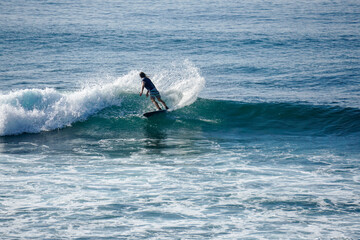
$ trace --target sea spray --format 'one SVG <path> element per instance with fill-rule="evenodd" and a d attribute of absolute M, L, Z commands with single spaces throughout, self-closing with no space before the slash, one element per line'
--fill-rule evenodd
<path fill-rule="evenodd" d="M 199 94 L 203 89 L 205 85 L 205 79 L 201 76 L 200 71 L 191 61 L 187 60 L 180 62 L 174 62 L 159 69 L 153 70 L 155 72 L 146 72 L 160 92 L 163 99 L 165 99 L 171 109 L 179 109 L 189 105 L 195 102 Z M 114 82 L 113 87 L 117 89 L 121 92 L 133 93 L 137 93 L 140 91 L 141 81 L 139 74 L 140 70 L 134 70 L 119 78 Z"/>
<path fill-rule="evenodd" d="M 186 60 L 180 64 L 176 63 L 172 64 L 171 68 L 167 68 L 157 73 L 153 78 L 158 82 L 160 87 L 164 89 L 164 94 L 173 104 L 172 109 L 178 109 L 190 105 L 195 102 L 199 94 L 205 85 L 205 79 L 201 76 L 199 70 L 188 60 Z"/>

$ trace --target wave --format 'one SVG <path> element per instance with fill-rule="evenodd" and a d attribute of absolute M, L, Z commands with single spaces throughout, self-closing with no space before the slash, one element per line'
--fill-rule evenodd
<path fill-rule="evenodd" d="M 141 129 L 145 130 L 145 134 L 153 132 L 155 136 L 160 132 L 167 132 L 174 137 L 179 135 L 188 137 L 193 136 L 201 137 L 206 136 L 228 139 L 237 139 L 245 134 L 268 135 L 315 136 L 327 136 L 331 135 L 340 136 L 353 136 L 358 137 L 360 133 L 360 109 L 313 105 L 308 105 L 296 103 L 248 103 L 224 100 L 214 100 L 199 98 L 192 104 L 183 108 L 168 112 L 167 114 L 159 115 L 146 119 L 142 117 L 143 109 L 132 105 L 138 98 L 135 94 L 129 94 L 126 99 L 127 103 L 120 107 L 115 106 L 104 109 L 84 122 L 74 125 L 75 130 L 78 130 L 79 134 L 88 134 L 102 138 L 106 134 L 109 136 L 115 135 L 130 136 L 136 136 L 135 132 L 141 135 Z"/>
<path fill-rule="evenodd" d="M 48 131 L 65 127 L 80 121 L 84 121 L 103 109 L 113 106 L 121 107 L 123 110 L 120 114 L 125 115 L 130 113 L 128 112 L 139 113 L 150 109 L 153 107 L 148 99 L 137 97 L 130 97 L 138 93 L 140 89 L 140 84 L 139 71 L 134 70 L 110 83 L 89 86 L 77 91 L 71 92 L 60 92 L 53 88 L 17 90 L 0 96 L 0 136 L 21 134 L 22 133 L 37 133 L 41 131 Z M 188 60 L 181 64 L 172 66 L 171 68 L 163 69 L 157 72 L 151 77 L 166 100 L 173 110 L 182 108 L 193 103 L 204 86 L 205 80 L 201 77 L 197 68 L 192 65 Z M 176 78 L 176 82 L 171 80 Z"/>
<path fill-rule="evenodd" d="M 278 103 L 274 102 L 256 103 L 248 103 L 233 101 L 200 99 L 188 108 L 183 109 L 179 112 L 179 116 L 184 119 L 195 120 L 198 122 L 203 122 L 214 126 L 213 130 L 226 131 L 228 130 L 233 131 L 237 129 L 242 132 L 248 131 L 274 134 L 278 133 L 283 134 L 309 134 L 313 135 L 334 134 L 341 135 L 345 134 L 360 133 L 360 110 L 356 108 L 347 108 L 322 105 L 310 105 L 299 103 Z"/>
<path fill-rule="evenodd" d="M 360 134 L 360 109 L 293 103 L 248 103 L 224 100 L 215 100 L 200 98 L 188 102 L 186 106 L 181 107 L 179 99 L 170 99 L 167 95 L 166 100 L 176 107 L 167 114 L 146 119 L 141 116 L 143 112 L 155 109 L 148 99 L 140 98 L 138 94 L 121 92 L 120 96 L 118 90 L 109 91 L 105 90 L 83 90 L 76 93 L 77 99 L 73 94 L 63 95 L 52 89 L 22 91 L 17 93 L 20 97 L 15 98 L 22 107 L 13 109 L 14 112 L 8 111 L 8 117 L 12 119 L 7 126 L 8 135 L 26 132 L 36 132 L 54 129 L 72 125 L 75 131 L 78 130 L 82 133 L 89 131 L 101 131 L 101 133 L 91 133 L 96 135 L 118 131 L 131 132 L 141 128 L 145 128 L 154 123 L 156 127 L 173 131 L 183 130 L 188 131 L 201 129 L 205 133 L 231 137 L 248 133 L 256 134 L 327 135 L 331 134 L 340 135 Z M 31 109 L 35 104 L 38 109 Z M 30 106 L 30 110 L 25 109 Z M 21 121 L 17 119 L 21 116 Z"/>
<path fill-rule="evenodd" d="M 168 128 L 199 129 L 213 133 L 227 133 L 231 136 L 248 132 L 278 134 L 351 134 L 360 132 L 360 110 L 356 108 L 346 108 L 338 106 L 316 105 L 297 103 L 261 102 L 253 103 L 224 100 L 214 100 L 198 98 L 199 94 L 205 85 L 205 80 L 200 74 L 198 69 L 188 60 L 156 71 L 150 76 L 161 93 L 163 98 L 172 109 L 164 119 L 155 119 Z M 70 126 L 83 128 L 105 124 L 110 132 L 121 124 L 124 132 L 127 128 L 132 129 L 136 126 L 147 123 L 142 114 L 155 108 L 149 99 L 139 96 L 140 85 L 139 70 L 133 70 L 111 82 L 89 86 L 70 92 L 62 92 L 52 88 L 40 89 L 29 89 L 13 91 L 0 96 L 0 136 L 13 135 L 25 133 L 37 133 L 43 131 L 49 131 Z"/>

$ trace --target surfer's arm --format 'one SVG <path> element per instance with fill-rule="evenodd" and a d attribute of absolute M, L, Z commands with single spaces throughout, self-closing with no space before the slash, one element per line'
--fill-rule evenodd
<path fill-rule="evenodd" d="M 145 83 L 143 80 L 142 85 L 140 93 L 140 96 L 142 96 L 145 85 Z"/>

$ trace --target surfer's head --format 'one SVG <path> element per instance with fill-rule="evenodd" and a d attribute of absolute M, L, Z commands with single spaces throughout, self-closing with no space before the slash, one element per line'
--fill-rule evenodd
<path fill-rule="evenodd" d="M 145 78 L 146 76 L 147 75 L 143 72 L 139 72 L 141 73 L 139 74 L 141 78 Z"/>

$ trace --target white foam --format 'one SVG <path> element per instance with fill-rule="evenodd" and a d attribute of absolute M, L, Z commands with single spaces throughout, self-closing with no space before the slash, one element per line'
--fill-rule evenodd
<path fill-rule="evenodd" d="M 171 68 L 162 70 L 154 76 L 153 80 L 157 85 L 159 89 L 164 89 L 164 96 L 171 101 L 172 105 L 172 109 L 178 109 L 190 105 L 195 102 L 199 94 L 205 85 L 205 80 L 200 74 L 198 69 L 190 61 L 186 60 L 180 64 L 173 63 Z"/>
<path fill-rule="evenodd" d="M 46 130 L 50 130 L 70 125 L 74 122 L 84 120 L 89 116 L 109 105 L 115 105 L 120 103 L 120 99 L 116 99 L 111 91 L 98 87 L 72 92 L 61 93 L 52 88 L 42 89 L 29 89 L 12 92 L 6 95 L 0 96 L 0 135 L 19 134 L 19 133 L 28 132 L 32 133 Z"/>
<path fill-rule="evenodd" d="M 13 91 L 0 96 L 0 136 L 18 134 L 26 132 L 33 133 L 61 128 L 68 126 L 76 122 L 85 120 L 90 116 L 103 109 L 110 106 L 121 106 L 121 103 L 126 93 L 138 94 L 141 86 L 141 80 L 139 76 L 139 71 L 130 71 L 129 73 L 109 83 L 87 86 L 79 90 L 66 92 L 60 92 L 52 88 L 40 89 L 29 89 Z M 196 99 L 205 84 L 205 80 L 201 77 L 197 68 L 189 61 L 185 61 L 179 65 L 173 64 L 169 69 L 163 69 L 156 73 L 152 79 L 166 101 L 174 110 L 192 104 Z M 148 100 L 149 105 L 153 104 Z M 139 101 L 144 101 L 139 97 Z"/>

